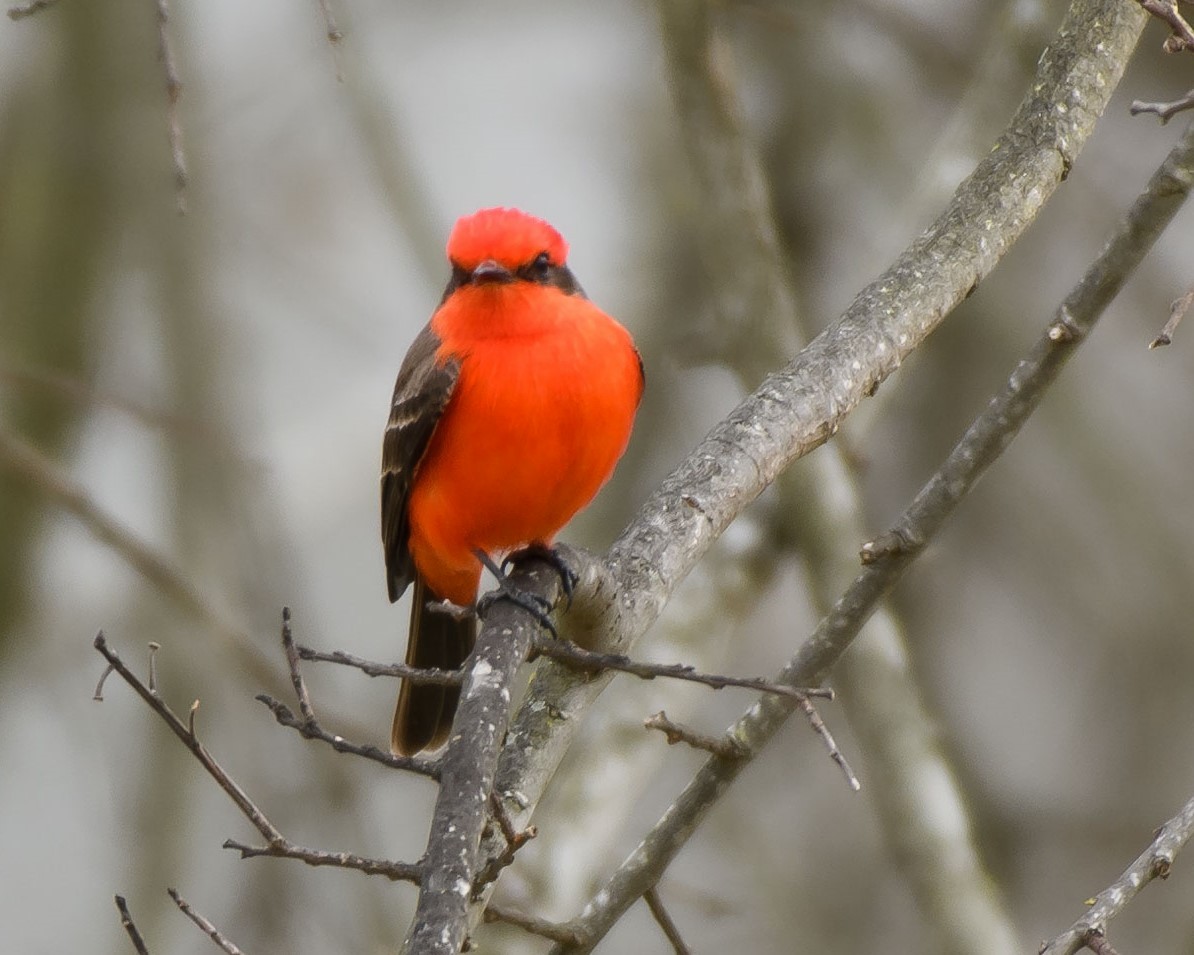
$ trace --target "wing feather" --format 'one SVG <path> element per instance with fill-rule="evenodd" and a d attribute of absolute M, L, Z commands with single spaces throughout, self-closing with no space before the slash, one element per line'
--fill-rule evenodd
<path fill-rule="evenodd" d="M 459 362 L 454 358 L 442 363 L 437 362 L 436 352 L 442 342 L 428 324 L 416 337 L 400 368 L 393 395 L 390 414 L 383 441 L 381 483 L 381 524 L 390 601 L 396 601 L 414 578 L 415 570 L 409 547 L 408 503 L 412 482 L 436 427 L 448 404 L 459 376 Z"/>

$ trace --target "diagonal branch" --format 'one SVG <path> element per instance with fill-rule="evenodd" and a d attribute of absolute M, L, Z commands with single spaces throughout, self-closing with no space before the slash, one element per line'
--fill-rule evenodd
<path fill-rule="evenodd" d="M 1194 834 L 1194 797 L 1183 806 L 1180 812 L 1158 830 L 1151 844 L 1120 876 L 1115 882 L 1099 893 L 1086 913 L 1065 932 L 1040 946 L 1040 955 L 1072 955 L 1084 946 L 1090 946 L 1090 938 L 1104 934 L 1109 921 L 1120 913 L 1147 884 L 1157 878 L 1167 878 L 1177 854 Z"/>
<path fill-rule="evenodd" d="M 1185 200 L 1194 184 L 1194 125 L 1153 176 L 1118 231 L 1061 306 L 1030 354 L 1018 364 L 1005 386 L 963 436 L 940 469 L 921 490 L 871 560 L 777 678 L 795 684 L 815 683 L 834 665 L 878 605 L 981 476 L 999 456 L 1043 398 L 1047 388 Z M 717 758 L 708 761 L 625 862 L 601 888 L 580 917 L 567 924 L 584 942 L 554 949 L 555 954 L 590 952 L 631 904 L 653 886 L 707 812 L 750 760 L 728 761 Z M 770 740 L 795 709 L 790 700 L 765 696 L 729 730 L 755 754 Z"/>

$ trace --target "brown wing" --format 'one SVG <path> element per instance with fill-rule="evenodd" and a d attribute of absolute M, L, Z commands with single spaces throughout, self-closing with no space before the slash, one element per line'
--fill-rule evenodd
<path fill-rule="evenodd" d="M 408 547 L 409 533 L 408 510 L 409 495 L 414 475 L 427 448 L 435 428 L 447 405 L 459 376 L 459 363 L 453 359 L 439 365 L 434 356 L 441 342 L 428 324 L 417 336 L 406 356 L 398 374 L 383 444 L 381 483 L 381 524 L 390 601 L 396 601 L 414 578 L 415 570 Z"/>

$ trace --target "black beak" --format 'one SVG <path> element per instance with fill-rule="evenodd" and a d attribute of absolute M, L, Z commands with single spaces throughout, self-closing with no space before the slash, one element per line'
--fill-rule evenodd
<path fill-rule="evenodd" d="M 490 283 L 504 283 L 513 281 L 514 276 L 509 269 L 492 259 L 487 259 L 478 264 L 471 273 L 472 282 L 479 284 Z"/>

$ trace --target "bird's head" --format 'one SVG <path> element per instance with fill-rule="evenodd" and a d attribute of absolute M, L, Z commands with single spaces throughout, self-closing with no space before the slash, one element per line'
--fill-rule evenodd
<path fill-rule="evenodd" d="M 581 291 L 566 264 L 568 245 L 559 232 L 547 222 L 516 209 L 498 207 L 481 210 L 458 220 L 448 240 L 447 253 L 453 272 L 445 297 L 462 286 L 498 285 L 523 281 L 556 287 L 569 294 Z"/>

